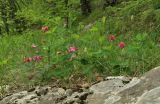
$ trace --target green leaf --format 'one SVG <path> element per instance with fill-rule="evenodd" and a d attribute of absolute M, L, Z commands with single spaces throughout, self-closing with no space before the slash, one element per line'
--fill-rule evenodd
<path fill-rule="evenodd" d="M 134 54 L 135 53 L 136 55 L 137 51 L 140 51 L 138 50 L 142 47 L 135 45 L 131 45 L 126 48 L 126 52 L 130 54 Z"/>
<path fill-rule="evenodd" d="M 124 66 L 122 67 L 127 66 L 128 66 L 129 62 L 127 60 L 125 61 L 117 61 L 115 60 L 109 63 L 113 66 L 119 65 L 120 66 Z"/>
<path fill-rule="evenodd" d="M 3 65 L 7 64 L 8 63 L 8 59 L 5 60 L 1 61 L 0 62 L 0 66 Z"/>
<path fill-rule="evenodd" d="M 106 17 L 104 15 L 102 18 L 102 23 L 105 24 L 106 22 Z"/>
<path fill-rule="evenodd" d="M 63 55 L 60 60 L 63 61 L 69 60 L 71 58 L 72 54 L 65 54 L 67 55 Z"/>
<path fill-rule="evenodd" d="M 142 41 L 146 39 L 146 34 L 138 34 L 136 37 L 137 42 L 138 41 Z"/>
<path fill-rule="evenodd" d="M 80 60 L 81 64 L 85 65 L 89 64 L 88 60 L 84 58 L 83 58 Z"/>
<path fill-rule="evenodd" d="M 92 32 L 97 32 L 98 30 L 98 28 L 94 26 L 89 30 Z"/>

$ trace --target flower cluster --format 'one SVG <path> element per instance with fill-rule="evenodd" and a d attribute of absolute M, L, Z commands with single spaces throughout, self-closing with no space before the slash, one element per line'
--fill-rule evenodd
<path fill-rule="evenodd" d="M 116 39 L 114 35 L 110 35 L 109 38 L 110 43 L 111 42 L 115 40 Z"/>
<path fill-rule="evenodd" d="M 126 45 L 125 44 L 122 40 L 118 45 L 120 49 L 121 47 L 121 49 L 125 48 Z M 110 35 L 108 39 L 111 43 L 113 41 L 117 38 L 113 35 Z"/>
<path fill-rule="evenodd" d="M 44 26 L 40 29 L 44 32 L 46 32 L 50 29 L 49 28 L 48 26 Z"/>
<path fill-rule="evenodd" d="M 77 51 L 79 49 L 75 47 L 69 47 L 68 52 L 68 53 L 72 53 Z"/>
<path fill-rule="evenodd" d="M 121 49 L 125 47 L 125 43 L 124 42 L 120 42 L 119 45 L 119 46 Z"/>
<path fill-rule="evenodd" d="M 32 58 L 30 57 L 26 57 L 26 59 L 25 57 L 23 61 L 26 63 L 28 63 L 32 62 Z"/>
<path fill-rule="evenodd" d="M 40 62 L 42 59 L 42 57 L 38 55 L 31 57 L 26 57 L 23 59 L 24 63 L 29 63 L 33 61 L 36 62 Z M 47 32 L 49 29 L 49 27 L 47 26 L 42 26 L 41 30 L 44 32 Z M 37 45 L 33 43 L 31 46 L 31 48 L 34 48 L 32 49 L 37 48 Z"/>
<path fill-rule="evenodd" d="M 42 57 L 38 55 L 31 57 L 25 57 L 24 60 L 25 63 L 29 63 L 33 61 L 36 62 L 40 62 L 42 59 Z M 67 51 L 69 53 L 74 53 L 78 51 L 78 48 L 74 46 L 70 46 Z M 122 41 L 118 43 L 118 47 L 122 49 L 125 48 L 126 45 L 125 42 Z M 116 36 L 114 35 L 110 35 L 108 38 L 109 42 L 112 42 L 116 40 Z M 40 29 L 44 32 L 47 32 L 49 30 L 48 26 L 44 26 Z M 33 49 L 37 48 L 37 45 L 33 43 L 31 46 L 32 49 L 33 47 Z"/>
<path fill-rule="evenodd" d="M 24 63 L 29 63 L 33 61 L 38 62 L 43 58 L 40 56 L 34 56 L 32 57 L 25 57 L 24 59 Z"/>
<path fill-rule="evenodd" d="M 34 48 L 38 48 L 36 47 L 38 46 L 33 43 L 31 47 Z"/>
<path fill-rule="evenodd" d="M 25 57 L 23 60 L 24 63 L 29 63 L 33 61 L 36 62 L 40 62 L 42 59 L 42 57 L 38 55 L 31 57 Z M 31 48 L 37 48 L 37 45 L 33 43 L 31 46 Z"/>

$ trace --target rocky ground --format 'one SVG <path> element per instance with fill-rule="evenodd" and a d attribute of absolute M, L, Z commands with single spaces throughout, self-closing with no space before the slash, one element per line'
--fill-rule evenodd
<path fill-rule="evenodd" d="M 156 67 L 158 68 L 153 69 L 145 74 L 140 78 L 135 78 L 137 77 L 131 78 L 122 76 L 112 77 L 108 77 L 103 81 L 100 82 L 93 85 L 89 88 L 80 88 L 77 90 L 69 89 L 57 88 L 49 86 L 39 87 L 34 88 L 30 89 L 27 91 L 23 91 L 16 93 L 8 95 L 1 100 L 0 104 L 160 104 L 160 67 Z"/>

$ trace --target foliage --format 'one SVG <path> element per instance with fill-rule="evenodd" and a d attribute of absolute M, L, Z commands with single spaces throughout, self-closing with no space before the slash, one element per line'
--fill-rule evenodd
<path fill-rule="evenodd" d="M 16 12 L 17 14 L 17 11 L 21 10 L 21 7 L 24 6 L 28 5 L 28 4 L 32 2 L 29 0 L 25 1 L 27 0 L 16 0 L 18 1 L 12 0 L 0 0 L 0 18 L 1 16 L 0 23 L 1 21 L 0 28 L 1 31 L 0 32 L 1 34 L 4 33 L 10 34 L 8 33 L 12 32 L 16 32 L 15 31 L 19 32 L 19 33 L 23 31 L 24 28 L 25 30 L 25 25 L 24 27 L 25 22 L 24 18 L 20 17 L 17 17 Z"/>
<path fill-rule="evenodd" d="M 145 0 L 131 0 L 121 1 L 114 5 L 104 8 L 100 8 L 104 1 L 100 0 L 100 1 L 95 0 L 91 1 L 93 13 L 86 17 L 81 14 L 81 10 L 79 6 L 79 1 L 73 0 L 69 0 L 66 7 L 63 0 L 34 0 L 27 5 L 25 5 L 26 1 L 21 4 L 17 2 L 23 7 L 15 12 L 15 17 L 13 20 L 8 17 L 10 12 L 8 8 L 8 1 L 2 3 L 6 3 L 7 23 L 9 27 L 9 31 L 15 35 L 6 35 L 5 30 L 5 24 L 4 20 L 0 20 L 0 26 L 2 30 L 3 36 L 0 37 L 0 81 L 2 85 L 11 84 L 11 85 L 26 84 L 33 85 L 60 79 L 66 82 L 70 82 L 73 76 L 77 78 L 82 77 L 88 81 L 95 81 L 98 75 L 106 76 L 115 75 L 138 76 L 154 67 L 160 65 L 159 59 L 160 57 L 159 45 L 160 39 L 159 35 L 160 9 L 155 5 L 159 1 Z M 68 28 L 64 28 L 64 20 L 66 17 L 69 19 Z M 21 32 L 13 30 L 18 26 L 22 28 Z M 18 24 L 15 22 L 18 18 Z M 91 24 L 86 26 L 89 22 Z M 2 13 L 0 17 L 3 17 Z"/>
<path fill-rule="evenodd" d="M 107 20 L 107 24 L 106 30 L 110 32 L 110 33 L 114 33 L 118 31 L 125 32 L 131 31 L 135 32 L 135 31 L 139 32 L 139 31 L 143 32 L 144 31 L 148 32 L 159 31 L 158 26 L 159 28 L 159 9 L 154 5 L 159 5 L 159 0 L 133 0 L 119 1 L 119 3 L 115 6 L 109 6 L 105 7 L 105 10 L 102 8 L 104 3 L 103 0 L 98 1 L 94 0 L 93 2 L 94 8 L 95 9 L 91 15 L 83 20 L 82 19 L 83 24 L 87 24 L 93 22 L 97 19 L 99 19 L 103 17 L 104 16 L 106 16 Z M 97 14 L 99 15 L 96 15 Z"/>

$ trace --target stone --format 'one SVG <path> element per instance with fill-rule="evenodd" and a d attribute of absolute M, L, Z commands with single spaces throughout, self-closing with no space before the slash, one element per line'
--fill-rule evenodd
<path fill-rule="evenodd" d="M 68 98 L 62 103 L 65 104 L 73 104 L 74 102 L 80 100 L 77 98 L 70 98 L 72 97 Z"/>
<path fill-rule="evenodd" d="M 144 74 L 143 76 L 139 78 L 135 77 L 131 79 L 132 78 L 126 78 L 122 76 L 114 77 L 110 77 L 106 78 L 106 81 L 101 82 L 92 86 L 92 87 L 89 89 L 93 91 L 93 95 L 89 95 L 87 98 L 88 104 L 160 104 L 160 67 L 157 67 Z M 128 83 L 124 83 L 124 79 L 126 82 Z M 120 87 L 116 87 L 116 86 L 119 86 Z M 117 85 L 115 86 L 113 85 Z"/>
<path fill-rule="evenodd" d="M 58 88 L 58 92 L 60 95 L 64 95 L 65 94 L 65 90 L 62 88 Z"/>
<path fill-rule="evenodd" d="M 17 93 L 10 95 L 12 96 L 8 96 L 5 98 L 1 100 L 3 101 L 0 101 L 0 104 L 9 104 L 7 103 L 12 104 L 13 104 L 14 101 L 16 104 L 17 100 L 17 99 L 21 99 L 28 94 L 27 91 L 23 91 L 18 93 Z"/>
<path fill-rule="evenodd" d="M 115 95 L 111 96 L 106 99 L 105 100 L 104 104 L 115 104 L 113 103 L 117 102 L 122 98 L 119 96 L 113 96 Z"/>
<path fill-rule="evenodd" d="M 28 90 L 28 92 L 32 92 L 36 90 L 36 88 L 32 88 Z"/>
<path fill-rule="evenodd" d="M 49 87 L 41 87 L 43 88 L 37 87 L 34 92 L 38 95 L 36 96 L 46 95 L 48 93 L 49 89 L 52 89 Z"/>
<path fill-rule="evenodd" d="M 82 100 L 86 100 L 86 99 L 89 94 L 88 92 L 83 92 L 79 94 L 79 99 Z"/>
<path fill-rule="evenodd" d="M 71 89 L 67 89 L 65 93 L 66 96 L 71 96 L 73 92 Z"/>
<path fill-rule="evenodd" d="M 84 85 L 83 83 L 81 87 L 87 89 L 91 86 L 90 85 L 89 83 L 85 83 Z"/>
<path fill-rule="evenodd" d="M 140 98 L 139 96 L 138 102 L 137 100 L 136 104 L 160 104 L 160 87 L 158 87 L 153 89 L 149 91 L 148 91 L 141 96 Z"/>
<path fill-rule="evenodd" d="M 31 102 L 31 101 L 34 101 L 35 102 L 37 100 L 38 101 L 38 98 L 36 94 L 30 94 L 30 95 L 28 95 L 22 98 L 22 100 L 24 100 L 25 102 L 30 101 Z M 37 99 L 35 100 L 35 99 Z"/>
<path fill-rule="evenodd" d="M 117 79 L 113 79 L 111 80 L 103 81 L 90 87 L 90 90 L 94 92 L 95 93 L 105 93 L 103 94 L 108 93 L 112 91 L 117 91 L 119 88 L 124 86 L 123 82 L 121 81 L 123 80 Z"/>
<path fill-rule="evenodd" d="M 0 86 L 0 91 L 7 92 L 9 92 L 10 88 L 10 86 L 8 85 L 2 85 L 4 86 Z"/>
<path fill-rule="evenodd" d="M 93 93 L 93 94 L 88 96 L 86 100 L 87 102 L 87 104 L 104 104 L 105 100 L 107 97 L 107 95 L 103 93 Z"/>
<path fill-rule="evenodd" d="M 40 98 L 39 103 L 40 104 L 55 104 L 55 101 L 58 99 L 55 97 L 58 97 L 53 95 L 55 94 L 51 93 L 48 93 L 48 94 Z"/>
<path fill-rule="evenodd" d="M 27 91 L 23 91 L 11 94 L 10 94 L 1 100 L 0 99 L 0 104 L 160 104 L 160 67 L 158 67 L 153 69 L 146 73 L 141 77 L 140 78 L 136 77 L 130 78 L 132 77 L 116 76 L 112 76 L 105 78 L 105 80 L 100 82 L 93 85 L 88 89 L 85 89 L 85 88 L 80 91 L 76 90 L 59 88 L 55 88 L 47 86 L 42 87 L 38 86 L 35 88 L 31 89 Z"/>
<path fill-rule="evenodd" d="M 128 78 L 121 76 L 116 76 L 118 77 L 112 76 L 114 77 L 107 77 L 105 80 L 107 81 L 103 81 L 99 83 L 94 85 L 90 88 L 94 93 L 93 95 L 89 96 L 87 100 L 89 100 L 88 103 L 91 104 L 113 104 L 120 100 L 121 98 L 121 96 L 115 94 L 119 94 L 119 93 L 124 91 L 124 90 L 134 86 L 140 82 L 139 78 L 135 78 L 137 77 L 130 79 L 132 78 Z M 124 83 L 124 81 L 128 81 L 128 83 Z M 99 100 L 94 100 L 96 99 L 101 99 Z"/>
<path fill-rule="evenodd" d="M 135 77 L 133 78 L 132 79 L 129 83 L 122 87 L 116 92 L 114 93 L 119 93 L 125 90 L 126 89 L 130 88 L 138 84 L 139 82 L 140 84 L 140 79 Z"/>

